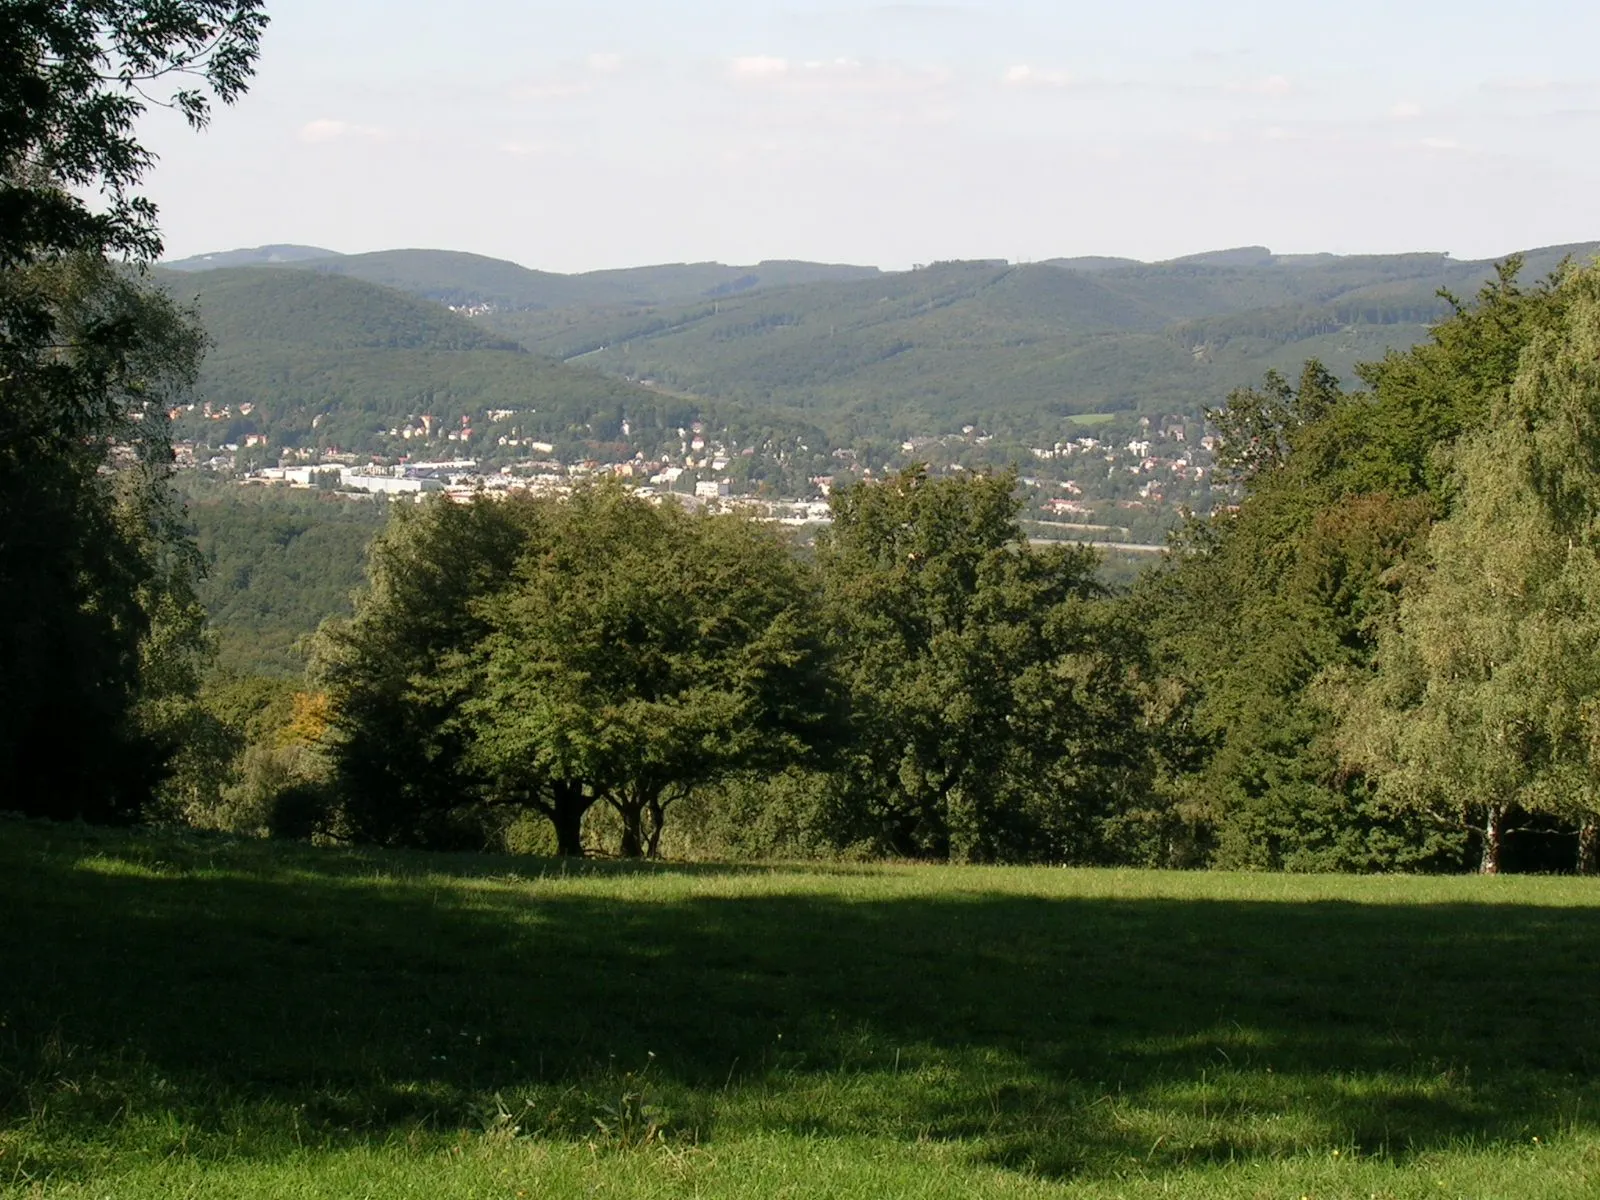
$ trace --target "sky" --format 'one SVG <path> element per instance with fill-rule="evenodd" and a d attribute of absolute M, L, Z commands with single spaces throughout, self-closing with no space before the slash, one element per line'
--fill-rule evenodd
<path fill-rule="evenodd" d="M 1600 6 L 1583 0 L 1345 0 L 1334 6 L 1259 0 L 971 0 L 965 3 L 874 3 L 863 0 L 572 0 L 564 4 L 503 0 L 267 0 L 271 20 L 252 90 L 197 136 L 170 112 L 151 111 L 140 135 L 161 157 L 144 190 L 159 204 L 169 257 L 285 241 L 354 252 L 409 246 L 465 250 L 561 272 L 666 262 L 795 258 L 900 268 L 944 259 L 1115 255 L 1154 260 L 1228 246 L 1265 245 L 1281 253 L 1439 251 L 1479 259 L 1533 246 L 1600 239 Z"/>

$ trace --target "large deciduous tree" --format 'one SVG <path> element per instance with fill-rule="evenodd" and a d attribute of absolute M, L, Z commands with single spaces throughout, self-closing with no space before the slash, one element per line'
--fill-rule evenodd
<path fill-rule="evenodd" d="M 1080 549 L 1030 549 L 1019 534 L 1014 473 L 933 480 L 919 467 L 889 479 L 840 490 L 833 499 L 834 526 L 820 548 L 830 622 L 854 718 L 853 753 L 843 771 L 842 832 L 902 856 L 988 860 L 1092 858 L 1096 826 L 1147 765 L 1132 636 L 1103 602 L 1093 552 Z"/>
<path fill-rule="evenodd" d="M 154 96 L 203 126 L 211 97 L 231 102 L 248 82 L 265 20 L 259 0 L 176 0 L 160 4 L 110 0 L 15 0 L 0 6 L 0 696 L 6 716 L 0 731 L 0 775 L 7 783 L 3 806 L 46 815 L 109 819 L 135 816 L 178 731 L 171 702 L 192 687 L 198 616 L 191 585 L 196 560 L 184 542 L 167 488 L 170 454 L 164 431 L 166 403 L 193 378 L 202 342 L 190 316 L 109 259 L 149 260 L 160 252 L 155 208 L 134 191 L 153 159 L 134 137 L 134 124 Z"/>
<path fill-rule="evenodd" d="M 1344 738 L 1348 757 L 1371 772 L 1382 791 L 1441 816 L 1465 815 L 1481 830 L 1480 870 L 1499 871 L 1503 828 L 1512 811 L 1550 813 L 1580 826 L 1580 868 L 1593 871 L 1600 796 L 1600 467 L 1600 270 L 1575 273 L 1562 287 L 1562 320 L 1531 340 L 1512 388 L 1495 402 L 1487 428 L 1465 437 L 1455 450 L 1455 509 L 1430 531 L 1427 559 L 1412 578 L 1380 643 L 1374 677 L 1353 695 L 1346 713 Z"/>
<path fill-rule="evenodd" d="M 1425 542 L 1429 522 L 1447 514 L 1457 496 L 1448 465 L 1450 448 L 1461 435 L 1479 429 L 1511 387 L 1521 355 L 1533 340 L 1559 325 L 1569 296 L 1559 286 L 1520 287 L 1515 259 L 1423 344 L 1358 369 L 1366 390 L 1341 392 L 1314 362 L 1293 388 L 1272 377 L 1262 389 L 1237 393 L 1215 420 L 1225 439 L 1220 458 L 1234 470 L 1241 503 L 1187 529 L 1165 569 L 1142 581 L 1133 606 L 1153 641 L 1160 666 L 1189 713 L 1197 761 L 1174 782 L 1177 807 L 1192 825 L 1198 850 L 1216 864 L 1262 868 L 1379 869 L 1455 866 L 1465 853 L 1465 834 L 1430 821 L 1386 791 L 1374 792 L 1338 749 L 1339 708 L 1320 684 L 1330 673 L 1366 670 L 1400 593 L 1399 582 Z"/>
<path fill-rule="evenodd" d="M 502 503 L 483 498 L 465 506 L 443 502 L 395 506 L 389 526 L 375 539 L 368 552 L 368 584 L 351 620 L 330 622 L 321 632 L 313 669 L 331 704 L 330 746 L 348 837 L 381 844 L 443 847 L 469 844 L 476 835 L 460 818 L 485 800 L 485 781 L 466 760 L 471 737 L 462 708 L 475 694 L 469 658 L 494 630 L 481 602 L 510 584 L 517 561 L 537 540 L 549 506 L 517 495 Z"/>
<path fill-rule="evenodd" d="M 623 855 L 656 854 L 669 807 L 689 790 L 736 771 L 787 766 L 824 750 L 838 724 L 813 582 L 778 536 L 735 516 L 688 515 L 674 505 L 655 506 L 617 485 L 596 485 L 563 500 L 521 497 L 456 506 L 443 501 L 400 510 L 371 553 L 371 584 L 353 620 L 324 632 L 319 672 L 331 701 L 332 746 L 349 834 L 364 840 L 437 846 L 484 835 L 482 818 L 498 810 L 529 809 L 550 818 L 562 854 L 581 854 L 584 816 L 596 803 L 612 807 L 621 823 Z"/>

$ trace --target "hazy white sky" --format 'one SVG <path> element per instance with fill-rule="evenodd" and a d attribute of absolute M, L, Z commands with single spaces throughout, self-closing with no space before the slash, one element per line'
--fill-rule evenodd
<path fill-rule="evenodd" d="M 1118 254 L 1150 259 L 1255 242 L 1283 252 L 1430 249 L 1481 258 L 1525 246 L 1600 238 L 1600 5 L 1574 0 L 1347 0 L 1333 6 L 1266 0 L 973 0 L 967 3 L 873 3 L 866 0 L 575 0 L 562 4 L 485 0 L 268 0 L 273 19 L 253 91 L 197 138 L 168 114 L 153 114 L 144 137 L 162 156 L 147 189 L 160 205 L 170 256 L 272 242 L 304 242 L 349 252 L 411 245 L 469 250 L 561 272 L 679 260 L 797 258 L 900 266 L 946 258 Z"/>

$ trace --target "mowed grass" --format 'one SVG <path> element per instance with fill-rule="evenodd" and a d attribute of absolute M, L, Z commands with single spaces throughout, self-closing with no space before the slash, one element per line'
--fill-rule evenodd
<path fill-rule="evenodd" d="M 1600 884 L 1567 878 L 1350 878 L 1030 869 L 568 865 L 531 859 L 355 853 L 0 821 L 0 1193 L 22 1196 L 364 1197 L 1600 1197 Z"/>

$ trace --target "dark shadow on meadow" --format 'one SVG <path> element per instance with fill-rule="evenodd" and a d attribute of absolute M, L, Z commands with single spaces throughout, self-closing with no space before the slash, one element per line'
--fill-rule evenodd
<path fill-rule="evenodd" d="M 509 1121 L 532 1136 L 591 1137 L 625 1119 L 630 1101 L 670 1138 L 714 1140 L 720 1125 L 962 1141 L 978 1159 L 1049 1175 L 1089 1174 L 1135 1159 L 1147 1168 L 1293 1152 L 1318 1144 L 1398 1157 L 1467 1141 L 1519 1140 L 1595 1111 L 1600 1097 L 1600 919 L 1594 910 L 1511 906 L 1046 899 L 990 894 L 881 899 L 782 894 L 640 902 L 574 893 L 536 899 L 513 888 L 431 886 L 424 875 L 377 882 L 300 857 L 296 873 L 261 869 L 212 878 L 176 865 L 153 876 L 63 857 L 1 854 L 6 915 L 0 941 L 0 1128 L 31 1120 L 86 1140 L 140 1111 L 173 1112 L 192 1152 L 219 1138 L 231 1153 L 284 1153 L 298 1144 L 382 1140 L 416 1129 L 486 1129 Z M 1151 1138 L 1151 1121 L 1198 1133 Z M 40 1166 L 71 1174 L 70 1156 Z"/>

